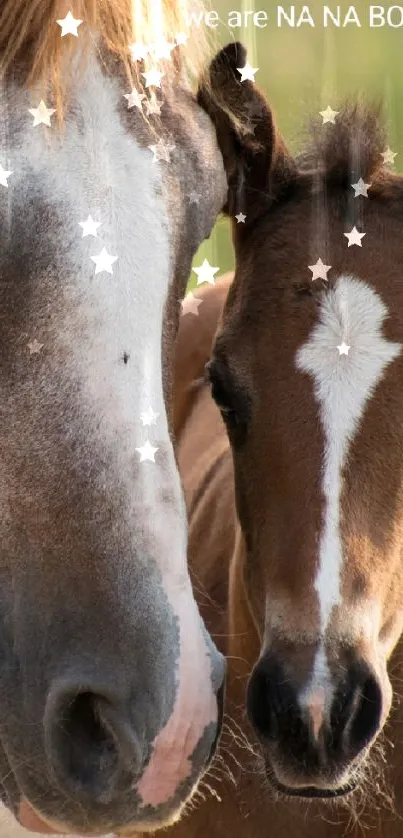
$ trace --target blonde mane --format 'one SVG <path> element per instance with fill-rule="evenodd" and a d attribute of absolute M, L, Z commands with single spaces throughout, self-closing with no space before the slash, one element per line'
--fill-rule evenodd
<path fill-rule="evenodd" d="M 143 91 L 144 83 L 140 72 L 157 64 L 146 56 L 144 68 L 132 58 L 129 46 L 133 43 L 148 45 L 165 39 L 175 43 L 175 36 L 182 32 L 188 35 L 188 42 L 173 49 L 171 62 L 158 60 L 158 69 L 162 69 L 176 74 L 183 73 L 189 78 L 199 75 L 210 51 L 205 27 L 200 26 L 193 32 L 188 28 L 187 0 L 70 0 L 4 0 L 1 5 L 0 18 L 0 78 L 18 72 L 22 81 L 30 89 L 39 84 L 45 90 L 50 90 L 60 117 L 69 85 L 69 59 L 73 57 L 78 44 L 84 58 L 95 46 L 98 51 L 103 47 L 121 63 L 131 84 L 135 83 L 139 90 Z M 68 11 L 83 22 L 78 31 L 80 37 L 70 35 L 63 37 L 57 20 L 65 18 Z M 198 7 L 192 1 L 192 13 Z"/>

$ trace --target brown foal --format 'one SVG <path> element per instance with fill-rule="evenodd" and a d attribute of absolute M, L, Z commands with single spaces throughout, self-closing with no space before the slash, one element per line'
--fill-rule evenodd
<path fill-rule="evenodd" d="M 202 83 L 198 98 L 214 121 L 227 173 L 229 195 L 224 209 L 232 218 L 237 273 L 203 292 L 197 319 L 184 305 L 176 362 L 176 427 L 179 461 L 189 514 L 189 556 L 200 607 L 209 629 L 228 659 L 227 711 L 232 732 L 223 736 L 221 755 L 236 782 L 218 761 L 208 783 L 223 801 L 210 797 L 191 817 L 174 828 L 174 838 L 235 835 L 239 838 L 259 838 L 263 835 L 318 838 L 342 835 L 349 826 L 357 836 L 363 825 L 388 838 L 400 835 L 403 804 L 400 740 L 402 715 L 397 703 L 399 691 L 399 647 L 403 621 L 403 480 L 403 321 L 402 246 L 403 179 L 384 167 L 385 135 L 377 109 L 352 104 L 340 109 L 335 124 L 313 125 L 311 147 L 294 160 L 278 134 L 270 107 L 252 82 L 240 82 L 238 68 L 245 65 L 246 53 L 237 43 L 222 50 L 209 69 L 215 104 Z"/>

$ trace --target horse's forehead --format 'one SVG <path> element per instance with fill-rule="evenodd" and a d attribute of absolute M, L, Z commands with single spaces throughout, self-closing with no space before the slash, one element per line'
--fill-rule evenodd
<path fill-rule="evenodd" d="M 16 87 L 2 87 L 1 93 L 4 104 L 0 118 L 0 134 L 10 168 L 18 166 L 27 174 L 37 178 L 39 191 L 48 184 L 50 197 L 63 199 L 74 191 L 74 206 L 83 212 L 90 201 L 95 211 L 116 197 L 114 212 L 118 222 L 120 213 L 131 212 L 133 232 L 140 240 L 144 238 L 142 223 L 150 215 L 150 230 L 153 211 L 162 216 L 161 207 L 165 207 L 165 225 L 169 234 L 171 278 L 177 267 L 189 270 L 188 263 L 201 241 L 209 234 L 225 200 L 226 178 L 212 123 L 186 87 L 167 83 L 166 88 L 151 92 L 150 101 L 159 105 L 160 115 L 154 120 L 150 115 L 148 123 L 139 108 L 130 101 L 128 85 L 124 79 L 106 75 L 97 59 L 92 55 L 88 60 L 86 73 L 76 73 L 65 113 L 65 125 L 61 136 L 57 137 L 57 113 L 50 115 L 49 127 L 36 125 L 28 109 L 38 105 L 40 97 Z M 54 104 L 49 100 L 45 104 L 49 109 Z"/>
<path fill-rule="evenodd" d="M 33 104 L 28 94 L 18 89 L 14 90 L 14 107 L 0 116 L 0 132 L 3 136 L 12 176 L 9 186 L 12 213 L 3 203 L 0 211 L 13 234 L 7 242 L 10 261 L 19 260 L 21 250 L 31 250 L 30 281 L 38 306 L 42 295 L 53 291 L 64 298 L 67 307 L 60 317 L 68 316 L 68 301 L 87 302 L 93 297 L 99 300 L 92 313 L 103 306 L 110 309 L 111 344 L 128 342 L 133 323 L 137 324 L 137 346 L 145 349 L 160 336 L 162 312 L 173 270 L 172 238 L 163 186 L 163 171 L 144 141 L 128 130 L 118 116 L 116 82 L 105 78 L 94 67 L 75 92 L 71 110 L 66 113 L 64 129 L 60 136 L 50 114 L 50 126 L 36 125 L 28 109 Z M 154 312 L 154 317 L 146 324 L 143 316 L 145 307 Z M 16 233 L 23 231 L 24 237 L 15 250 Z M 96 330 L 91 330 L 91 339 L 96 341 Z M 26 277 L 20 277 L 20 283 L 28 281 Z M 88 223 L 90 216 L 96 226 Z"/>
<path fill-rule="evenodd" d="M 168 126 L 175 126 L 174 115 L 164 123 L 165 151 L 172 161 L 156 160 L 153 148 L 160 140 L 136 129 L 142 118 L 130 112 L 116 79 L 107 79 L 94 63 L 72 96 L 60 137 L 50 113 L 50 126 L 36 125 L 29 109 L 38 107 L 38 100 L 18 88 L 2 90 L 7 104 L 0 112 L 0 140 L 5 151 L 4 168 L 12 171 L 8 191 L 3 187 L 0 218 L 4 233 L 2 256 L 8 278 L 1 299 L 17 316 L 1 318 L 2 358 L 12 371 L 4 383 L 4 393 L 11 386 L 17 348 L 21 347 L 21 333 L 29 328 L 25 343 L 35 341 L 42 347 L 23 368 L 15 399 L 6 399 L 5 427 L 10 438 L 9 452 L 25 445 L 29 451 L 35 427 L 43 428 L 51 393 L 55 392 L 61 416 L 76 407 L 70 422 L 77 422 L 77 435 L 87 439 L 86 458 L 89 451 L 107 451 L 113 472 L 109 474 L 133 505 L 130 520 L 149 519 L 147 512 L 160 497 L 178 511 L 171 532 L 179 562 L 185 556 L 182 494 L 168 429 L 163 387 L 161 342 L 167 297 L 178 306 L 180 295 L 173 283 L 180 259 L 183 266 L 180 291 L 184 292 L 191 257 L 223 200 L 219 168 L 217 185 L 210 195 L 203 194 L 204 141 L 211 154 L 206 161 L 210 175 L 214 161 L 213 129 L 204 114 L 193 118 L 197 106 L 189 104 L 189 121 L 194 122 L 196 135 L 191 142 L 182 135 L 167 136 Z M 192 225 L 187 215 L 186 191 L 192 179 L 192 165 L 201 178 Z M 26 393 L 36 393 L 29 401 L 32 419 L 21 442 L 14 427 L 14 413 L 24 414 Z M 58 465 L 50 460 L 45 465 L 55 481 Z M 57 423 L 47 430 L 57 449 Z M 136 467 L 137 492 L 133 497 L 133 463 Z M 15 299 L 23 299 L 24 306 L 16 306 Z M 38 373 L 46 363 L 46 377 Z M 166 543 L 167 529 L 158 544 Z M 60 357 L 66 360 L 60 373 Z"/>

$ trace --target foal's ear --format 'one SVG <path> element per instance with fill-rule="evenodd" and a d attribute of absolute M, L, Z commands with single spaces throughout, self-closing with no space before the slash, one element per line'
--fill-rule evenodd
<path fill-rule="evenodd" d="M 254 220 L 276 200 L 283 196 L 295 181 L 296 167 L 276 129 L 272 112 L 264 96 L 252 80 L 241 81 L 241 68 L 245 67 L 247 56 L 246 50 L 241 43 L 231 43 L 220 51 L 215 57 L 201 80 L 198 91 L 198 103 L 207 111 L 215 126 L 219 145 L 224 161 L 228 183 L 228 199 L 223 211 L 232 216 L 242 212 L 248 216 L 248 221 Z"/>

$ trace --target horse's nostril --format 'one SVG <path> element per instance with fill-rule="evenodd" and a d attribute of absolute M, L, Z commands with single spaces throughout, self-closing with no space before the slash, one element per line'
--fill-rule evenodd
<path fill-rule="evenodd" d="M 379 728 L 381 721 L 383 699 L 381 685 L 366 663 L 358 663 L 351 667 L 347 676 L 340 685 L 338 692 L 335 696 L 332 708 L 330 721 L 331 725 L 331 739 L 330 746 L 334 753 L 339 751 L 351 759 L 366 747 L 376 734 Z"/>
<path fill-rule="evenodd" d="M 112 732 L 107 728 L 101 715 L 99 701 L 91 692 L 78 695 L 69 708 L 68 712 L 62 722 L 61 729 L 64 740 L 63 745 L 64 758 L 69 772 L 76 775 L 79 770 L 82 784 L 87 787 L 93 784 L 95 774 L 102 774 L 110 778 L 116 775 L 119 759 L 117 744 Z"/>
<path fill-rule="evenodd" d="M 72 696 L 72 691 L 68 690 L 64 696 L 58 696 L 57 701 L 52 700 L 45 713 L 45 731 L 47 751 L 51 767 L 59 786 L 68 793 L 78 794 L 95 802 L 108 803 L 121 791 L 125 790 L 133 783 L 141 768 L 142 752 L 137 738 L 125 714 L 104 697 L 89 691 L 77 693 Z"/>
<path fill-rule="evenodd" d="M 375 734 L 379 728 L 382 710 L 382 692 L 379 684 L 375 677 L 370 676 L 366 679 L 363 684 L 360 691 L 358 705 L 353 717 L 350 736 L 350 742 L 353 749 L 358 751 L 365 747 Z"/>

